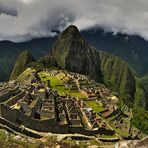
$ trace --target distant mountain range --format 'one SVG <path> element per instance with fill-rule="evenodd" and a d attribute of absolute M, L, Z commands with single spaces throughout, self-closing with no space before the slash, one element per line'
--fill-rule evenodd
<path fill-rule="evenodd" d="M 142 76 L 143 75 L 148 74 L 148 41 L 145 40 L 139 36 L 133 35 L 128 35 L 119 33 L 115 34 L 114 34 L 110 32 L 105 32 L 101 29 L 93 29 L 95 30 L 90 30 L 82 32 L 82 34 L 89 42 L 92 45 L 96 48 L 101 50 L 106 51 L 113 54 L 118 56 L 129 63 L 130 66 L 136 71 L 138 75 Z"/>
<path fill-rule="evenodd" d="M 148 41 L 146 41 L 142 38 L 138 36 L 133 36 L 117 33 L 119 34 L 114 34 L 110 32 L 106 32 L 102 29 L 98 28 L 94 28 L 89 30 L 81 32 L 82 36 L 84 36 L 88 42 L 96 48 L 100 50 L 106 51 L 113 54 L 118 56 L 124 60 L 128 62 L 131 67 L 139 76 L 143 76 L 147 74 L 148 74 Z M 9 77 L 12 70 L 12 68 L 18 56 L 22 51 L 27 50 L 31 52 L 36 59 L 38 59 L 43 56 L 49 53 L 49 50 L 52 49 L 54 43 L 57 38 L 58 37 L 50 38 L 51 37 L 47 38 L 33 39 L 33 40 L 21 43 L 15 43 L 8 41 L 0 41 L 0 81 L 8 80 Z"/>
<path fill-rule="evenodd" d="M 15 63 L 17 58 L 21 52 L 25 50 L 29 50 L 33 55 L 36 59 L 38 59 L 43 56 L 47 54 L 52 47 L 53 44 L 55 40 L 55 38 L 42 38 L 40 39 L 36 39 L 29 41 L 21 43 L 15 43 L 8 41 L 0 41 L 0 81 L 4 81 L 9 79 L 12 69 Z"/>

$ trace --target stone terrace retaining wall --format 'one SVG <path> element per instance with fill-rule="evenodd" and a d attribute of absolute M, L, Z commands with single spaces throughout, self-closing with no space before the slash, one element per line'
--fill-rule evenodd
<path fill-rule="evenodd" d="M 69 127 L 68 129 L 69 133 L 76 133 L 85 135 L 89 136 L 93 136 L 97 134 L 103 134 L 112 136 L 115 132 L 111 130 L 103 129 L 105 128 L 100 128 L 97 130 L 93 131 L 84 129 L 83 127 Z"/>
<path fill-rule="evenodd" d="M 25 95 L 25 91 L 21 92 L 17 95 L 9 99 L 6 104 L 10 106 L 16 104 L 14 103 L 18 103 L 16 102 Z"/>
<path fill-rule="evenodd" d="M 56 120 L 55 118 L 46 120 L 37 120 L 29 117 L 29 116 L 22 114 L 19 110 L 15 109 L 11 109 L 8 105 L 1 104 L 0 106 L 1 110 L 1 116 L 7 120 L 12 124 L 20 122 L 21 124 L 30 129 L 32 129 L 41 132 L 49 132 L 63 134 L 72 133 L 76 133 L 91 136 L 96 134 L 100 134 L 113 135 L 114 133 L 115 132 L 111 130 L 107 130 L 103 128 L 101 128 L 95 131 L 86 130 L 84 127 L 74 127 L 67 125 L 69 124 L 63 125 L 59 125 Z M 16 128 L 18 127 L 13 128 L 15 130 L 19 131 L 21 130 Z M 12 125 L 8 124 L 7 125 L 8 127 L 11 126 L 12 129 Z"/>
<path fill-rule="evenodd" d="M 5 126 L 15 131 L 16 132 L 18 132 L 26 135 L 32 137 L 37 138 L 41 138 L 41 136 L 32 132 L 27 130 L 24 128 L 22 128 L 11 122 L 1 117 L 0 118 L 0 123 L 4 125 L 7 125 Z"/>
<path fill-rule="evenodd" d="M 1 96 L 0 97 L 0 102 L 4 102 L 8 100 L 11 95 L 16 95 L 18 92 L 19 91 L 18 88 L 14 88 L 16 89 L 13 89 L 9 91 Z"/>
<path fill-rule="evenodd" d="M 6 119 L 10 121 L 11 122 L 15 123 L 19 122 L 26 127 L 31 128 L 29 129 L 34 129 L 34 130 L 47 132 L 48 131 L 53 130 L 54 126 L 55 126 L 56 122 L 55 118 L 46 120 L 37 120 L 29 117 L 29 116 L 22 114 L 19 110 L 15 109 L 11 109 L 9 106 L 2 104 L 0 105 L 1 109 L 1 116 Z"/>

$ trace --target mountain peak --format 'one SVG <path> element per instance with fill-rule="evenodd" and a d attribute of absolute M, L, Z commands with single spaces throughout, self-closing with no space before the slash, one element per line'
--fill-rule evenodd
<path fill-rule="evenodd" d="M 78 37 L 78 38 L 81 37 L 80 33 L 78 29 L 75 25 L 71 25 L 69 26 L 61 33 L 60 38 L 65 38 Z"/>
<path fill-rule="evenodd" d="M 82 74 L 86 74 L 90 76 L 90 78 L 94 78 L 95 80 L 99 80 L 101 79 L 100 68 L 100 61 L 98 60 L 97 59 L 99 59 L 99 55 L 97 51 L 93 49 L 81 35 L 77 27 L 73 25 L 71 25 L 63 31 L 56 42 L 53 49 L 52 54 L 59 67 L 59 68 L 63 69 L 67 69 L 67 70 Z M 99 78 L 98 76 L 99 74 Z"/>
<path fill-rule="evenodd" d="M 70 25 L 64 30 L 72 33 L 79 33 L 79 31 L 77 27 L 78 26 L 72 25 Z"/>
<path fill-rule="evenodd" d="M 35 60 L 31 53 L 29 51 L 25 50 L 26 51 L 21 52 L 16 62 L 12 72 L 10 80 L 16 79 L 26 68 L 28 63 L 29 65 L 30 62 L 34 62 Z"/>

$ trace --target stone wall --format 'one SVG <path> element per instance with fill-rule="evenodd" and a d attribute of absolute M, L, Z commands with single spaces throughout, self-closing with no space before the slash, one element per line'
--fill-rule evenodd
<path fill-rule="evenodd" d="M 114 116 L 115 116 L 121 112 L 119 111 L 121 110 L 117 109 L 116 110 L 111 113 L 111 114 L 106 117 L 107 118 Z"/>
<path fill-rule="evenodd" d="M 19 110 L 15 109 L 11 109 L 8 105 L 1 104 L 0 107 L 1 105 L 1 116 L 11 122 L 16 123 L 20 123 L 26 127 L 31 128 L 29 129 L 34 129 L 34 130 L 47 132 L 51 131 L 55 129 L 56 130 L 55 126 L 57 126 L 57 123 L 55 118 L 44 120 L 37 120 L 29 117 L 29 116 L 22 114 Z"/>
<path fill-rule="evenodd" d="M 4 94 L 3 93 L 0 97 L 0 102 L 4 102 L 8 100 L 8 98 L 12 95 L 16 95 L 18 92 L 18 88 L 16 88 L 11 90 L 10 90 Z"/>
<path fill-rule="evenodd" d="M 6 119 L 10 121 L 11 122 L 15 123 L 17 120 L 17 111 L 19 111 L 15 109 L 11 109 L 8 105 L 1 104 L 0 107 L 1 105 L 1 116 Z"/>
<path fill-rule="evenodd" d="M 33 118 L 36 111 L 38 107 L 41 108 L 42 104 L 42 100 L 40 98 L 36 98 L 38 99 L 34 101 L 36 101 L 32 109 L 32 111 L 30 117 Z"/>
<path fill-rule="evenodd" d="M 17 95 L 11 98 L 10 99 L 6 104 L 10 106 L 11 106 L 17 103 L 18 100 L 23 99 L 21 98 L 25 95 L 25 91 L 21 92 Z"/>
<path fill-rule="evenodd" d="M 27 130 L 27 129 L 20 127 L 17 125 L 5 119 L 0 117 L 0 123 L 5 126 L 3 127 L 7 129 L 6 130 L 10 131 L 11 133 L 13 131 L 25 134 L 25 135 L 36 138 L 41 138 L 41 136 L 37 134 Z"/>
<path fill-rule="evenodd" d="M 111 130 L 108 130 L 103 128 L 99 128 L 99 129 L 94 131 L 88 130 L 82 127 L 72 127 L 72 126 L 68 128 L 68 132 L 71 133 L 76 133 L 85 135 L 89 136 L 93 136 L 97 134 L 99 134 L 110 135 L 110 136 L 114 134 L 115 132 Z"/>
<path fill-rule="evenodd" d="M 18 119 L 24 126 L 37 131 L 47 132 L 51 130 L 55 125 L 56 123 L 55 118 L 46 120 L 38 120 L 31 118 L 30 117 L 23 114 L 19 111 L 18 112 Z"/>
<path fill-rule="evenodd" d="M 12 109 L 7 105 L 2 104 L 0 105 L 1 109 L 1 116 L 9 121 L 13 123 L 18 123 L 23 125 L 28 128 L 41 132 L 45 132 L 60 133 L 66 134 L 67 133 L 75 133 L 82 134 L 90 136 L 92 135 L 99 134 L 113 135 L 114 133 L 114 131 L 101 128 L 95 131 L 86 130 L 84 127 L 79 127 L 69 126 L 68 124 L 64 125 L 59 125 L 56 120 L 55 118 L 50 119 L 46 120 L 37 120 L 29 117 L 29 116 L 22 114 L 19 110 L 13 109 Z"/>

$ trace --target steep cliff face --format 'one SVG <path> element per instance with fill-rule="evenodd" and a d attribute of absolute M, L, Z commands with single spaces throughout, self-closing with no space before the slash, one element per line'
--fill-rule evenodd
<path fill-rule="evenodd" d="M 16 79 L 27 67 L 31 62 L 35 62 L 35 60 L 31 54 L 30 52 L 26 51 L 25 51 L 21 53 L 18 58 L 15 64 L 11 74 L 10 80 Z"/>
<path fill-rule="evenodd" d="M 132 71 L 129 67 L 127 63 L 122 60 L 118 57 L 112 55 L 108 53 L 100 51 L 99 53 L 100 53 L 101 69 L 103 77 L 104 82 L 111 87 L 112 87 L 117 90 L 122 94 L 126 94 L 128 98 L 129 96 L 131 101 L 131 98 L 133 102 L 134 98 L 134 97 L 136 89 L 135 77 Z"/>
<path fill-rule="evenodd" d="M 76 26 L 71 25 L 60 35 L 54 46 L 52 54 L 54 58 L 57 62 L 59 67 L 63 69 L 65 69 L 82 74 L 86 74 L 87 75 L 91 78 L 95 79 L 97 81 L 101 81 L 101 79 L 102 79 L 100 66 L 101 66 L 99 58 L 99 53 L 88 44 L 85 40 L 80 34 Z"/>

